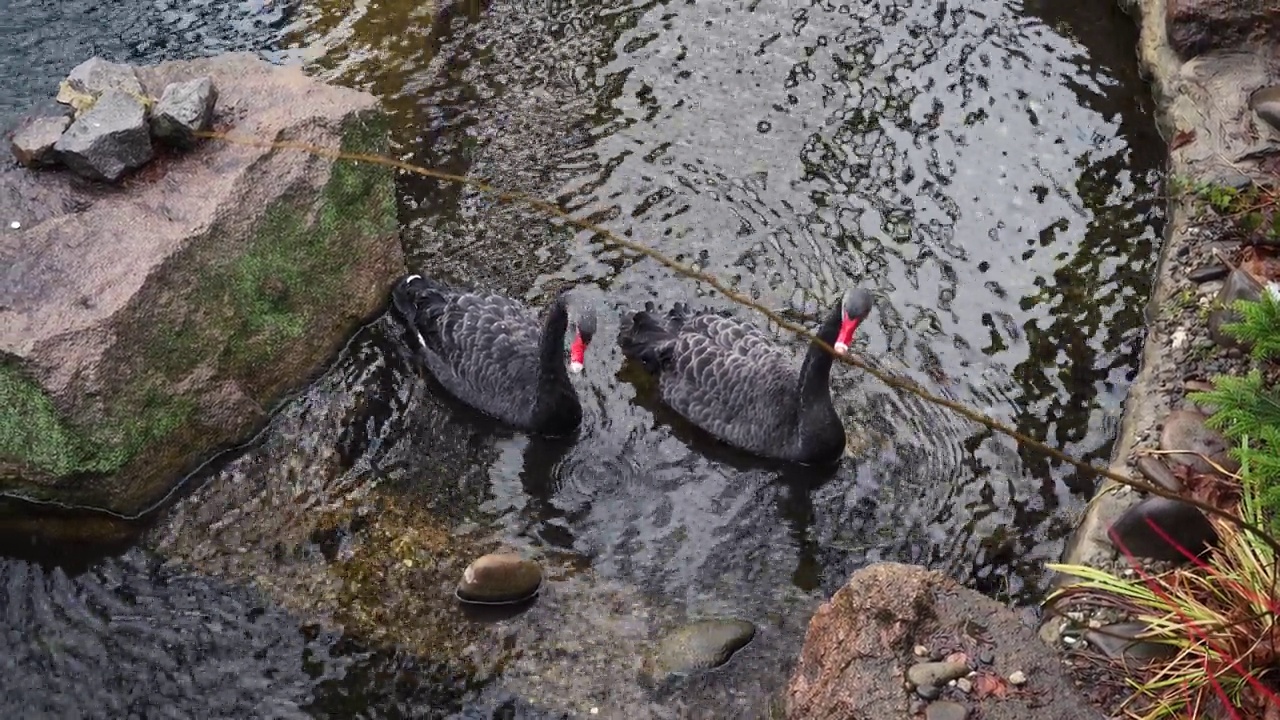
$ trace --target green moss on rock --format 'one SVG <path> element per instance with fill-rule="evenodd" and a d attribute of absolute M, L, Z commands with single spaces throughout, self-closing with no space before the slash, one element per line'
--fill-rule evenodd
<path fill-rule="evenodd" d="M 197 392 L 178 386 L 202 365 L 213 370 L 215 379 L 235 378 L 250 397 L 266 405 L 313 368 L 316 350 L 298 351 L 306 333 L 322 327 L 329 343 L 335 308 L 350 307 L 337 295 L 348 287 L 352 253 L 362 237 L 385 237 L 398 232 L 393 172 L 386 166 L 342 160 L 334 162 L 317 203 L 314 191 L 301 186 L 268 207 L 245 247 L 231 252 L 206 238 L 194 241 L 184 254 L 173 259 L 123 313 L 120 335 L 102 366 L 112 368 L 103 396 L 79 404 L 69 420 L 42 389 L 13 362 L 0 362 L 0 458 L 34 467 L 57 478 L 85 474 L 102 475 L 120 472 L 149 476 L 122 501 L 134 506 L 165 491 L 177 467 L 192 461 L 193 448 L 207 451 L 209 429 L 199 425 Z M 352 117 L 342 131 L 344 151 L 383 155 L 387 150 L 387 117 L 372 110 Z M 91 493 L 93 500 L 115 499 L 119 493 Z M 127 467 L 136 459 L 155 467 Z M 209 231 L 215 239 L 226 232 L 217 226 Z M 253 423 L 245 417 L 242 430 Z M 137 487 L 136 478 L 124 482 Z"/>

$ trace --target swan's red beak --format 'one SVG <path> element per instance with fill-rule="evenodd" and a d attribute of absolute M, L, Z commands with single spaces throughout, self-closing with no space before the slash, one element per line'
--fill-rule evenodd
<path fill-rule="evenodd" d="M 584 361 L 587 344 L 583 339 L 580 333 L 576 333 L 570 348 L 570 371 L 576 373 L 581 372 L 584 368 Z"/>
<path fill-rule="evenodd" d="M 833 346 L 834 351 L 840 355 L 847 353 L 854 334 L 860 322 L 860 318 L 850 318 L 845 314 L 837 338 Z"/>

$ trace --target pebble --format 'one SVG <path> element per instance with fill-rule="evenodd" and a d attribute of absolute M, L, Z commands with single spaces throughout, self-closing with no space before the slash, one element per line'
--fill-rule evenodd
<path fill-rule="evenodd" d="M 1249 106 L 1258 116 L 1262 120 L 1276 130 L 1280 130 L 1280 86 L 1273 86 L 1260 89 L 1253 92 L 1249 99 Z"/>
<path fill-rule="evenodd" d="M 1143 455 L 1137 461 L 1136 466 L 1140 473 L 1150 482 L 1172 492 L 1182 492 L 1182 484 L 1163 461 L 1153 455 Z"/>
<path fill-rule="evenodd" d="M 1007 677 L 1009 683 L 1015 686 L 1021 686 L 1027 682 L 1027 678 L 1024 672 L 1020 670 L 1016 670 Z"/>
<path fill-rule="evenodd" d="M 9 225 L 10 229 L 16 230 L 21 228 L 21 223 L 18 221 L 12 221 Z"/>
<path fill-rule="evenodd" d="M 960 662 L 927 662 L 913 665 L 907 671 L 907 679 L 914 687 L 943 685 L 952 680 L 965 676 L 969 671 L 967 664 Z"/>
<path fill-rule="evenodd" d="M 951 701 L 938 701 L 929 704 L 925 711 L 925 716 L 926 720 L 965 720 L 968 716 L 968 709 L 963 705 L 959 703 Z"/>
<path fill-rule="evenodd" d="M 929 655 L 929 649 L 922 645 L 916 645 L 913 650 L 915 656 L 920 657 L 925 657 Z"/>
<path fill-rule="evenodd" d="M 523 602 L 537 594 L 542 583 L 542 571 L 538 563 L 513 553 L 497 553 L 483 556 L 472 562 L 466 569 L 456 592 L 458 599 L 466 602 L 484 604 L 507 604 Z"/>
<path fill-rule="evenodd" d="M 972 691 L 972 682 L 966 678 L 961 678 L 956 681 L 956 687 L 962 692 L 967 694 Z"/>

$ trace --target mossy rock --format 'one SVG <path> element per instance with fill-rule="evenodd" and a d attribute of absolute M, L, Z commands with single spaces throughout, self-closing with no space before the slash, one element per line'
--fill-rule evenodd
<path fill-rule="evenodd" d="M 404 272 L 392 173 L 386 166 L 340 161 L 294 150 L 207 141 L 188 154 L 156 161 L 118 193 L 78 188 L 63 176 L 15 171 L 0 176 L 0 216 L 21 222 L 16 244 L 3 246 L 6 281 L 0 291 L 0 464 L 29 470 L 0 474 L 0 494 L 135 515 L 163 498 L 187 470 L 260 428 L 274 404 L 309 381 L 357 328 L 383 306 L 390 281 Z M 171 82 L 209 75 L 220 89 L 217 123 L 235 122 L 232 133 L 260 139 L 286 139 L 362 153 L 386 153 L 387 121 L 373 96 L 308 79 L 298 68 L 276 68 L 246 53 L 136 68 L 151 95 Z M 67 209 L 55 214 L 21 199 L 40 197 L 22 186 L 62 182 Z"/>

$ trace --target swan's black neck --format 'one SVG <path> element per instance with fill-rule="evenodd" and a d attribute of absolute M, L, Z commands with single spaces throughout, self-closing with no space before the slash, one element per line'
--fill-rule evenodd
<path fill-rule="evenodd" d="M 800 397 L 804 406 L 825 402 L 830 404 L 829 379 L 833 356 L 816 343 L 811 343 L 802 365 L 800 373 Z M 830 346 L 835 343 L 843 318 L 842 309 L 838 306 L 830 312 L 817 332 L 817 337 Z"/>
<path fill-rule="evenodd" d="M 846 442 L 844 430 L 831 400 L 829 382 L 833 356 L 816 343 L 811 343 L 802 365 L 800 373 L 799 402 L 797 425 L 800 454 L 818 465 L 836 461 L 843 453 Z M 817 337 L 829 345 L 835 343 L 843 318 L 843 311 L 838 305 L 827 317 L 817 333 Z"/>
<path fill-rule="evenodd" d="M 568 327 L 568 311 L 563 297 L 557 297 L 550 306 L 543 325 L 539 355 L 536 406 L 533 411 L 539 419 L 539 424 L 549 426 L 549 431 L 554 433 L 556 426 L 563 425 L 567 428 L 575 426 L 580 418 L 581 410 L 569 379 L 564 356 L 565 335 Z"/>

